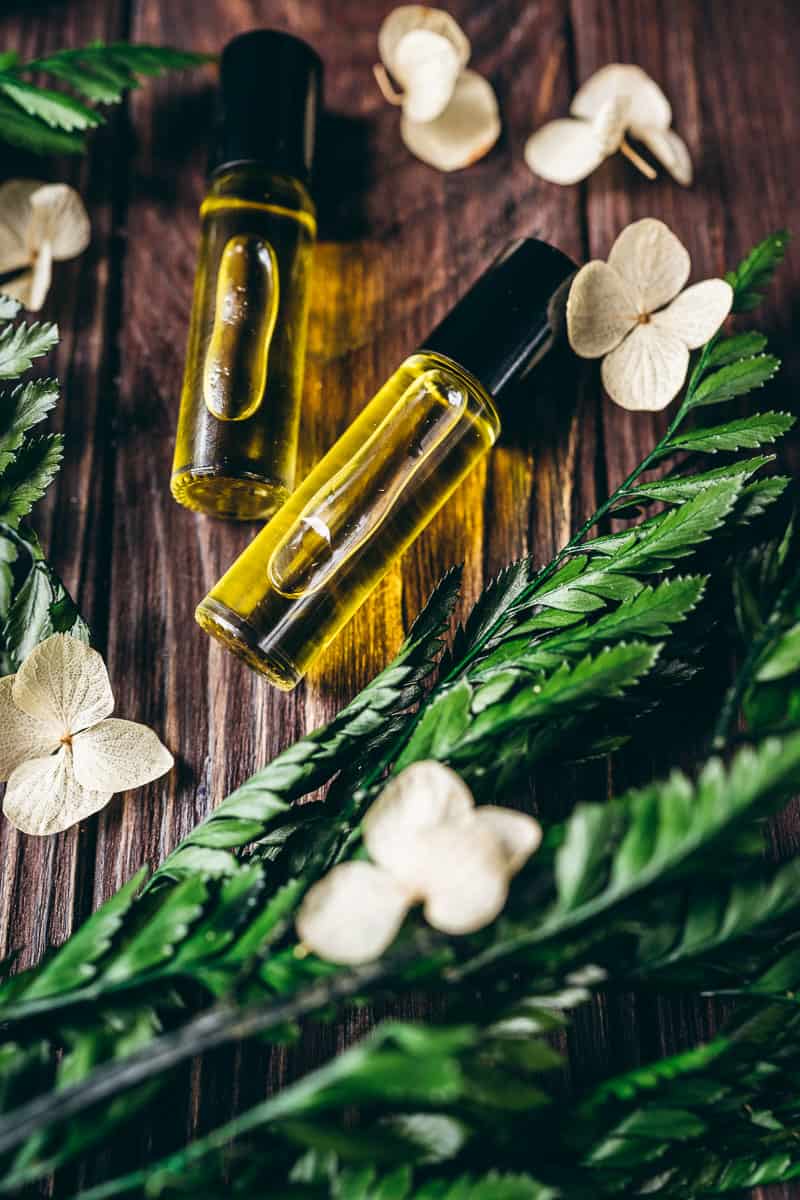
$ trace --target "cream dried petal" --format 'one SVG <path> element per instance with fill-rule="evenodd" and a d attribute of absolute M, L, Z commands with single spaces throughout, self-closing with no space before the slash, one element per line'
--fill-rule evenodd
<path fill-rule="evenodd" d="M 33 268 L 29 275 L 27 298 L 23 302 L 27 309 L 34 312 L 39 311 L 43 305 L 50 288 L 52 277 L 52 247 L 50 242 L 43 242 L 34 252 Z"/>
<path fill-rule="evenodd" d="M 666 129 L 671 125 L 672 115 L 669 102 L 659 86 L 637 65 L 612 63 L 599 70 L 584 83 L 574 97 L 570 109 L 573 116 L 592 119 L 610 98 L 625 97 L 630 103 L 631 121 Z"/>
<path fill-rule="evenodd" d="M 462 66 L 455 48 L 446 38 L 428 29 L 420 28 L 411 31 L 402 38 L 396 50 L 394 75 L 404 88 L 403 109 L 405 115 L 410 121 L 428 122 L 439 116 L 451 100 Z"/>
<path fill-rule="evenodd" d="M 592 121 L 592 127 L 606 156 L 613 154 L 618 150 L 626 132 L 630 105 L 628 99 L 624 97 L 614 97 L 602 106 Z"/>
<path fill-rule="evenodd" d="M 72 744 L 76 779 L 85 787 L 94 787 L 118 792 L 141 786 L 165 774 L 174 764 L 173 756 L 161 742 L 153 730 L 145 725 L 130 721 L 113 718 L 105 720 L 74 736 Z"/>
<path fill-rule="evenodd" d="M 0 782 L 5 781 L 21 763 L 29 759 L 44 757 L 59 749 L 59 738 L 50 724 L 38 720 L 17 707 L 12 698 L 14 675 L 0 677 Z"/>
<path fill-rule="evenodd" d="M 714 335 L 730 312 L 733 301 L 733 289 L 725 280 L 711 279 L 693 285 L 680 294 L 674 301 L 651 318 L 652 323 L 658 330 L 665 330 L 679 337 L 692 350 L 704 344 Z"/>
<path fill-rule="evenodd" d="M 608 257 L 608 263 L 628 284 L 636 300 L 639 312 L 645 314 L 654 312 L 678 295 L 688 279 L 690 271 L 690 257 L 684 246 L 662 221 L 646 218 L 629 224 L 617 238 Z"/>
<path fill-rule="evenodd" d="M 401 137 L 408 150 L 424 162 L 444 172 L 459 170 L 477 161 L 488 153 L 499 137 L 501 126 L 497 101 L 492 87 L 483 77 L 467 69 L 461 73 L 455 87 L 451 101 L 441 115 L 433 121 L 423 122 L 410 121 L 405 114 L 401 122 Z"/>
<path fill-rule="evenodd" d="M 30 715 L 52 724 L 59 734 L 75 733 L 97 723 L 110 714 L 114 702 L 106 668 L 101 656 L 82 641 L 67 634 L 55 634 L 35 646 L 16 675 L 13 687 L 14 703 Z"/>
<path fill-rule="evenodd" d="M 547 123 L 532 135 L 526 143 L 524 151 L 525 160 L 531 171 L 547 181 L 564 185 L 570 185 L 581 181 L 594 171 L 608 156 L 598 132 L 588 122 L 564 118 Z"/>
<path fill-rule="evenodd" d="M 469 41 L 454 18 L 444 10 L 423 5 L 402 5 L 392 11 L 382 24 L 378 36 L 378 48 L 381 59 L 385 67 L 400 83 L 404 82 L 402 75 L 402 63 L 398 64 L 398 50 L 404 39 L 412 32 L 421 31 L 431 33 L 447 41 L 455 52 L 460 70 L 469 60 L 471 49 Z"/>
<path fill-rule="evenodd" d="M 512 874 L 516 874 L 539 847 L 542 839 L 542 828 L 532 816 L 505 807 L 485 805 L 475 809 L 475 819 L 496 837 L 502 849 L 507 870 Z"/>
<path fill-rule="evenodd" d="M 655 126 L 635 124 L 631 126 L 631 134 L 645 145 L 655 157 L 679 183 L 685 186 L 691 185 L 693 178 L 693 170 L 691 158 L 687 146 L 681 137 L 670 129 L 661 129 Z"/>
<path fill-rule="evenodd" d="M 38 181 L 23 179 L 14 179 L 0 185 L 0 273 L 15 270 L 29 265 L 31 258 L 31 247 L 29 232 L 32 217 L 31 196 L 43 185 Z M 3 284 L 4 294 L 11 294 L 8 284 Z"/>
<path fill-rule="evenodd" d="M 32 214 L 29 235 L 33 247 L 46 243 L 50 243 L 53 259 L 64 260 L 77 256 L 85 250 L 90 241 L 91 229 L 88 215 L 82 199 L 77 191 L 65 184 L 48 184 L 38 188 L 30 198 Z"/>
<path fill-rule="evenodd" d="M 32 270 L 27 270 L 0 284 L 0 294 L 16 299 L 26 308 L 30 307 L 31 290 L 33 278 Z"/>
<path fill-rule="evenodd" d="M 614 350 L 603 361 L 601 374 L 604 387 L 611 398 L 624 408 L 636 411 L 657 411 L 665 408 L 678 393 L 685 379 L 689 363 L 689 352 L 685 343 L 677 336 L 657 327 L 652 322 L 639 326 Z"/>
<path fill-rule="evenodd" d="M 572 283 L 567 301 L 567 323 L 568 339 L 574 352 L 583 358 L 591 359 L 601 357 L 619 345 L 622 340 L 636 325 L 638 317 L 636 299 L 629 287 L 616 271 L 600 260 L 595 260 L 581 267 Z"/>
<path fill-rule="evenodd" d="M 296 923 L 297 932 L 306 947 L 328 962 L 353 965 L 367 962 L 379 957 L 395 938 L 411 905 L 409 894 L 386 872 L 370 863 L 358 861 L 340 863 L 308 891 L 298 912 Z"/>
<path fill-rule="evenodd" d="M 506 901 L 510 874 L 500 840 L 474 817 L 452 826 L 439 826 L 427 832 L 418 839 L 414 863 L 416 883 L 415 891 L 425 899 L 424 916 L 431 926 L 445 933 L 456 935 L 471 933 L 490 923 L 501 911 Z"/>
<path fill-rule="evenodd" d="M 363 837 L 366 848 L 373 861 L 388 870 L 399 880 L 412 879 L 412 887 L 416 881 L 414 862 L 416 840 L 427 836 L 428 831 L 436 826 L 460 823 L 474 811 L 474 801 L 470 790 L 457 774 L 449 768 L 433 760 L 425 760 L 410 765 L 390 780 L 370 808 L 363 821 Z"/>
<path fill-rule="evenodd" d="M 61 832 L 103 808 L 110 801 L 112 793 L 85 789 L 75 780 L 71 753 L 67 747 L 63 747 L 56 755 L 24 761 L 13 773 L 8 783 L 3 803 L 4 814 L 15 827 L 24 833 L 36 835 L 47 835 Z"/>

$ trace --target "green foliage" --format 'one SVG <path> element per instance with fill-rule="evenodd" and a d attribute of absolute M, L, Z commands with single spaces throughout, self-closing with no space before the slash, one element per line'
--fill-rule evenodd
<path fill-rule="evenodd" d="M 754 449 L 762 445 L 772 443 L 782 436 L 795 424 L 796 418 L 787 413 L 769 411 L 734 420 L 715 426 L 699 427 L 674 436 L 670 441 L 671 448 L 714 453 L 721 451 L 732 452 L 741 449 Z"/>
<path fill-rule="evenodd" d="M 34 532 L 20 525 L 51 483 L 61 464 L 63 439 L 60 435 L 37 435 L 32 432 L 53 408 L 59 396 L 56 380 L 44 379 L 21 383 L 0 394 L 0 674 L 16 670 L 35 644 L 56 632 L 68 632 L 88 640 L 88 631 L 60 580 L 46 561 Z M 18 303 L 0 298 L 0 318 L 9 322 L 0 328 L 0 378 L 13 379 L 31 367 L 34 359 L 50 351 L 59 339 L 56 325 L 11 323 L 19 310 Z"/>
<path fill-rule="evenodd" d="M 0 139 L 38 153 L 69 153 L 85 151 L 85 132 L 104 123 L 104 116 L 90 105 L 119 103 L 126 91 L 138 87 L 138 75 L 158 75 L 168 70 L 190 67 L 209 60 L 207 56 L 142 44 L 114 43 L 106 45 L 98 42 L 78 49 L 65 50 L 22 64 L 15 55 L 6 55 L 0 62 Z M 30 81 L 30 76 L 50 76 L 71 88 L 72 92 L 58 91 Z"/>
<path fill-rule="evenodd" d="M 761 302 L 765 290 L 783 259 L 791 236 L 787 230 L 780 230 L 768 236 L 751 251 L 734 271 L 729 272 L 726 278 L 734 290 L 734 311 L 738 312 L 751 310 Z"/>

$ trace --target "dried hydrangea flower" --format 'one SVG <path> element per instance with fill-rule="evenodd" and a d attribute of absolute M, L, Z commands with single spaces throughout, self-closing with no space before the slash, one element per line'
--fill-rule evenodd
<path fill-rule="evenodd" d="M 672 116 L 669 101 L 655 82 L 638 66 L 626 64 L 609 64 L 590 77 L 577 92 L 570 107 L 571 117 L 550 122 L 533 134 L 526 144 L 525 158 L 531 170 L 547 180 L 561 184 L 573 184 L 585 178 L 610 155 L 620 151 L 649 178 L 656 178 L 656 171 L 628 143 L 626 133 L 642 143 L 680 184 L 690 185 L 693 177 L 691 158 L 685 143 L 671 128 Z"/>
<path fill-rule="evenodd" d="M 364 845 L 372 860 L 340 863 L 308 891 L 297 917 L 297 931 L 306 947 L 328 961 L 353 964 L 374 960 L 392 943 L 411 907 L 422 902 L 426 920 L 439 931 L 457 935 L 476 931 L 494 920 L 505 904 L 511 877 L 522 867 L 541 842 L 541 828 L 533 818 L 513 810 L 491 806 L 476 807 L 471 792 L 456 773 L 433 760 L 412 764 L 390 781 L 372 805 L 363 822 Z"/>
<path fill-rule="evenodd" d="M 680 241 L 662 222 L 649 217 L 629 225 L 614 242 L 607 263 L 596 260 L 585 265 L 574 278 L 567 303 L 567 332 L 572 349 L 582 358 L 603 358 L 602 381 L 611 399 L 630 410 L 660 410 L 667 406 L 680 390 L 688 371 L 690 350 L 701 346 L 716 332 L 730 311 L 733 299 L 732 287 L 722 279 L 709 279 L 682 291 L 690 273 L 690 256 Z"/>
<path fill-rule="evenodd" d="M 29 310 L 37 311 L 42 307 L 51 283 L 53 261 L 67 260 L 84 252 L 90 240 L 90 223 L 81 197 L 74 189 L 64 184 L 44 184 L 38 181 L 19 179 L 0 184 L 0 275 L 15 274 L 0 285 L 0 291 L 17 299 Z"/>
<path fill-rule="evenodd" d="M 496 142 L 501 127 L 496 97 L 490 83 L 475 72 L 465 69 L 471 53 L 469 41 L 454 19 L 445 11 L 421 5 L 404 5 L 394 10 L 382 24 L 378 40 L 381 62 L 373 69 L 385 100 L 402 107 L 401 136 L 408 149 L 423 161 L 443 171 L 459 170 L 482 158 Z"/>
<path fill-rule="evenodd" d="M 173 766 L 173 757 L 149 727 L 126 720 L 108 719 L 115 703 L 102 656 L 80 640 L 65 634 L 55 634 L 34 647 L 16 674 L 0 678 L 0 780 L 8 781 L 2 809 L 10 822 L 24 833 L 40 835 L 58 833 L 104 807 L 114 793 L 140 786 L 161 776 Z"/>

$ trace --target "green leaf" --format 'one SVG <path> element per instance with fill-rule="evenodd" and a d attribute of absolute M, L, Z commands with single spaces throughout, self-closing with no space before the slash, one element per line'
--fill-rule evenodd
<path fill-rule="evenodd" d="M 600 617 L 592 623 L 558 632 L 528 648 L 513 641 L 508 654 L 503 648 L 487 658 L 482 666 L 481 677 L 485 677 L 498 668 L 519 667 L 530 670 L 555 668 L 563 659 L 584 653 L 588 646 L 641 636 L 664 637 L 695 608 L 702 596 L 706 580 L 702 577 L 679 577 L 665 580 L 655 587 L 643 587 L 611 612 Z M 531 623 L 525 623 L 517 632 L 521 635 L 531 632 Z"/>
<path fill-rule="evenodd" d="M 66 154 L 79 153 L 84 150 L 84 140 L 81 134 L 71 133 L 51 128 L 42 121 L 25 113 L 18 105 L 6 97 L 0 95 L 0 140 L 25 150 L 41 154 Z"/>
<path fill-rule="evenodd" d="M 59 335 L 57 325 L 42 323 L 35 323 L 30 325 L 22 324 L 14 326 L 8 325 L 0 331 L 0 379 L 15 377 L 31 367 L 34 359 L 47 353 L 57 344 Z"/>
<path fill-rule="evenodd" d="M 25 978 L 28 982 L 24 989 L 25 1001 L 41 999 L 83 986 L 97 974 L 97 963 L 105 955 L 131 907 L 147 875 L 147 868 L 143 867 L 115 894 L 98 909 L 52 956 Z M 13 987 L 17 980 L 12 979 L 13 999 L 19 1000 L 19 990 Z"/>
<path fill-rule="evenodd" d="M 584 711 L 603 700 L 617 697 L 637 682 L 651 669 L 659 654 L 660 646 L 639 642 L 603 648 L 596 656 L 587 655 L 575 664 L 565 662 L 544 679 L 527 682 L 509 699 L 504 698 L 482 709 L 469 725 L 454 736 L 448 750 L 455 763 L 470 758 L 475 752 L 475 744 L 486 738 L 497 738 L 508 733 L 514 726 L 535 721 L 558 720 L 568 709 L 571 713 Z M 475 702 L 480 702 L 482 689 L 475 691 Z"/>
<path fill-rule="evenodd" d="M 709 483 L 700 495 L 635 530 L 633 540 L 624 542 L 608 564 L 612 570 L 649 572 L 663 570 L 666 562 L 689 555 L 697 545 L 707 541 L 731 511 L 742 488 L 741 478 L 736 476 Z"/>
<path fill-rule="evenodd" d="M 675 772 L 665 781 L 634 792 L 620 802 L 619 808 L 626 811 L 627 829 L 612 857 L 607 886 L 592 898 L 584 899 L 584 907 L 595 909 L 600 901 L 604 906 L 655 882 L 683 865 L 692 856 L 730 832 L 745 817 L 752 819 L 755 809 L 763 816 L 778 797 L 783 799 L 800 780 L 800 733 L 782 740 L 768 739 L 755 749 L 746 747 L 739 751 L 726 770 L 719 758 L 710 760 L 693 786 L 681 772 Z M 559 902 L 550 922 L 557 923 L 561 909 L 573 911 L 575 890 L 588 897 L 593 889 L 572 863 L 557 869 L 557 877 L 570 879 L 569 891 Z M 572 854 L 568 821 L 565 842 L 558 856 Z M 590 860 L 593 879 L 597 878 L 596 864 Z M 620 813 L 608 814 L 616 825 Z M 585 812 L 580 819 L 584 824 L 587 819 Z"/>
<path fill-rule="evenodd" d="M 105 982 L 117 984 L 150 970 L 169 959 L 202 913 L 207 899 L 207 885 L 201 877 L 195 876 L 177 884 L 150 919 L 134 933 L 130 940 L 113 958 L 101 975 Z"/>
<path fill-rule="evenodd" d="M 776 269 L 783 260 L 790 238 L 788 230 L 779 230 L 769 235 L 751 251 L 735 270 L 728 273 L 725 277 L 734 289 L 733 312 L 747 311 L 757 306 L 763 298 L 763 292 L 769 284 Z"/>
<path fill-rule="evenodd" d="M 411 738 L 395 764 L 395 771 L 402 770 L 407 764 L 427 758 L 443 759 L 461 739 L 470 722 L 470 708 L 472 689 L 467 681 L 463 680 L 451 688 L 438 694 L 434 701 L 427 707 Z"/>
<path fill-rule="evenodd" d="M 726 466 L 707 471 L 684 476 L 672 476 L 666 479 L 636 486 L 624 498 L 624 502 L 615 509 L 616 512 L 644 498 L 654 501 L 675 504 L 691 499 L 700 493 L 704 493 L 710 484 L 725 480 L 732 481 L 738 477 L 745 481 L 763 467 L 774 460 L 774 456 L 760 455 L 750 459 L 737 461 Z"/>
<path fill-rule="evenodd" d="M 775 375 L 780 365 L 780 360 L 770 354 L 760 354 L 731 363 L 704 377 L 692 395 L 687 405 L 687 410 L 718 403 L 746 394 L 761 387 Z"/>
<path fill-rule="evenodd" d="M 2 632 L 2 638 L 14 670 L 20 666 L 35 645 L 57 632 L 68 633 L 88 643 L 88 630 L 71 598 L 58 577 L 46 561 L 38 559 L 32 565 L 11 604 Z"/>
<path fill-rule="evenodd" d="M 29 513 L 33 505 L 46 491 L 60 467 L 63 454 L 63 436 L 58 434 L 27 439 L 19 451 L 13 464 L 7 468 L 0 482 L 0 522 L 14 529 L 18 526 L 21 519 Z"/>
<path fill-rule="evenodd" d="M 463 653 L 480 640 L 505 616 L 519 595 L 530 583 L 532 571 L 530 558 L 524 558 L 508 565 L 485 587 L 464 625 L 457 630 L 454 640 L 452 652 L 447 661 L 457 661 Z"/>
<path fill-rule="evenodd" d="M 33 73 L 46 73 L 64 82 L 88 100 L 103 103 L 117 103 L 125 92 L 137 86 L 137 75 L 156 75 L 170 69 L 194 66 L 209 60 L 209 56 L 189 53 L 165 47 L 119 43 L 108 45 L 96 43 L 82 48 L 66 50 L 26 63 L 5 57 L 0 71 L 0 138 L 38 153 L 73 153 L 85 150 L 84 132 L 103 123 L 102 115 L 70 94 L 49 89 L 23 78 Z"/>
<path fill-rule="evenodd" d="M 57 380 L 42 379 L 20 384 L 9 393 L 0 396 L 0 476 L 13 460 L 22 444 L 25 434 L 36 424 L 43 420 L 56 403 L 59 395 Z"/>
<path fill-rule="evenodd" d="M 767 344 L 767 338 L 762 334 L 756 331 L 750 331 L 729 337 L 720 339 L 713 347 L 708 354 L 705 361 L 706 368 L 719 367 L 738 360 L 762 353 Z"/>
<path fill-rule="evenodd" d="M 776 680 L 800 671 L 800 622 L 782 634 L 762 657 L 758 666 L 755 677 L 758 682 L 764 682 Z"/>
<path fill-rule="evenodd" d="M 102 117 L 94 111 L 70 96 L 0 75 L 0 90 L 31 116 L 40 118 L 47 126 L 68 131 L 83 130 L 94 127 L 102 123 Z"/>
<path fill-rule="evenodd" d="M 775 442 L 795 424 L 796 417 L 789 413 L 769 411 L 755 414 L 716 426 L 696 428 L 674 436 L 669 444 L 672 448 L 712 453 L 757 448 L 764 444 Z"/>

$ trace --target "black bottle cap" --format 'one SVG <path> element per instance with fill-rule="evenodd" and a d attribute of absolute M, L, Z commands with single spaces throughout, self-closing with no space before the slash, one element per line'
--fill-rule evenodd
<path fill-rule="evenodd" d="M 231 40 L 223 50 L 220 63 L 220 82 L 214 140 L 209 166 L 210 173 L 239 164 L 256 162 L 308 182 L 312 172 L 318 113 L 321 102 L 323 68 L 320 58 L 309 45 L 288 33 L 264 29 L 245 33 Z"/>
<path fill-rule="evenodd" d="M 448 356 L 474 375 L 495 398 L 537 364 L 550 348 L 563 328 L 569 282 L 578 268 L 567 256 L 550 244 L 534 238 L 523 238 L 509 244 L 423 343 L 422 349 Z"/>

